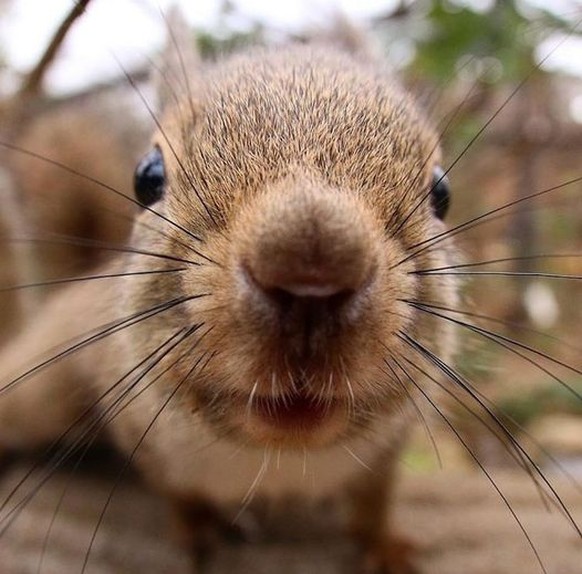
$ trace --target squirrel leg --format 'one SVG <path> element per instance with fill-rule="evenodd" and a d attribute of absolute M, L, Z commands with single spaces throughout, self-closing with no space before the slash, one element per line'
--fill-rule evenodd
<path fill-rule="evenodd" d="M 393 503 L 397 457 L 401 450 L 399 446 L 382 457 L 371 472 L 360 478 L 350 491 L 350 497 L 352 504 L 351 531 L 362 551 L 361 574 L 420 574 L 414 563 L 416 551 L 414 543 L 394 532 L 390 520 L 390 513 Z"/>
<path fill-rule="evenodd" d="M 245 541 L 243 530 L 233 523 L 210 501 L 203 497 L 193 497 L 186 499 L 173 499 L 171 503 L 173 514 L 174 528 L 178 542 L 190 553 L 193 563 L 196 572 L 203 572 L 212 554 L 223 544 L 237 544 Z"/>

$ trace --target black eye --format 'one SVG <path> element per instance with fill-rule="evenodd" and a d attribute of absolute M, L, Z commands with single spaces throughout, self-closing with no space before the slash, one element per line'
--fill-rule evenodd
<path fill-rule="evenodd" d="M 145 155 L 137 165 L 134 175 L 134 192 L 137 200 L 144 206 L 149 206 L 160 200 L 164 193 L 166 181 L 165 167 L 162 153 L 159 147 L 155 146 L 152 150 Z"/>
<path fill-rule="evenodd" d="M 443 169 L 439 166 L 434 168 L 431 186 L 431 204 L 436 217 L 443 220 L 447 213 L 449 208 L 450 198 L 450 186 L 449 181 Z"/>

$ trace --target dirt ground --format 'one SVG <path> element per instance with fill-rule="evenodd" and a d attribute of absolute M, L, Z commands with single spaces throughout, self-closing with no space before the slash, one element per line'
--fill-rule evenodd
<path fill-rule="evenodd" d="M 396 517 L 399 531 L 417 544 L 417 564 L 422 574 L 529 574 L 543 572 L 516 521 L 486 478 L 477 472 L 440 472 L 420 475 L 404 471 L 399 489 Z M 95 474 L 70 474 L 61 472 L 44 486 L 0 537 L 0 574 L 77 574 L 82 572 L 87 549 L 112 485 L 112 478 Z M 340 533 L 331 507 L 306 508 L 294 503 L 283 515 L 270 516 L 256 534 L 252 543 L 222 546 L 204 570 L 204 574 L 247 573 L 345 574 L 356 571 L 357 553 L 353 545 Z M 164 504 L 132 480 L 123 482 L 117 489 L 93 543 L 85 572 L 89 574 L 154 573 L 182 574 L 193 572 L 189 560 L 172 542 Z M 548 574 L 580 574 L 582 570 L 582 541 L 561 511 L 545 507 L 526 473 L 496 474 L 496 481 L 520 519 L 544 565 Z M 555 483 L 566 506 L 578 522 L 582 524 L 582 493 L 562 477 L 549 476 Z M 3 501 L 11 486 L 23 475 L 24 465 L 17 464 L 4 473 L 0 486 Z M 252 521 L 252 515 L 247 517 L 247 528 Z"/>

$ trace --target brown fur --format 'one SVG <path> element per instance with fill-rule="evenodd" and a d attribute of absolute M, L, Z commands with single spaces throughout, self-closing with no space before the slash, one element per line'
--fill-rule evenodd
<path fill-rule="evenodd" d="M 44 161 L 23 154 L 11 153 L 4 158 L 21 198 L 21 207 L 29 222 L 29 228 L 21 237 L 51 240 L 65 237 L 72 240 L 70 244 L 41 244 L 37 246 L 37 278 L 62 277 L 90 269 L 104 259 L 103 252 L 83 244 L 75 245 L 73 240 L 107 242 L 111 244 L 123 244 L 127 239 L 135 213 L 134 206 L 114 195 L 90 179 L 95 179 L 128 195 L 132 194 L 132 171 L 136 161 L 144 151 L 145 130 L 134 129 L 123 135 L 122 127 L 133 114 L 130 109 L 136 102 L 119 93 L 67 106 L 58 105 L 37 115 L 12 143 L 50 160 Z M 72 167 L 77 173 L 70 173 L 55 165 L 51 161 Z M 112 124 L 120 126 L 119 134 L 112 134 L 110 128 Z"/>
<path fill-rule="evenodd" d="M 386 482 L 377 479 L 394 469 L 394 459 L 410 426 L 411 392 L 403 373 L 399 378 L 393 358 L 416 358 L 397 336 L 400 331 L 410 334 L 447 361 L 454 351 L 454 333 L 430 318 L 418 316 L 402 299 L 416 299 L 449 306 L 456 304 L 456 287 L 447 278 L 411 276 L 413 270 L 450 264 L 453 250 L 447 245 L 400 264 L 413 246 L 443 229 L 426 202 L 412 210 L 427 192 L 439 153 L 435 136 L 391 75 L 376 65 L 326 48 L 296 47 L 273 52 L 254 51 L 206 69 L 175 93 L 187 93 L 190 100 L 168 110 L 154 141 L 162 148 L 169 180 L 165 196 L 153 209 L 178 225 L 172 226 L 147 209 L 138 216 L 130 243 L 134 248 L 173 256 L 177 261 L 127 253 L 104 272 L 181 269 L 175 272 L 84 284 L 66 289 L 49 301 L 39 319 L 0 355 L 0 364 L 7 375 L 26 369 L 31 358 L 88 338 L 90 330 L 177 298 L 199 296 L 116 333 L 45 370 L 31 373 L 0 401 L 0 441 L 6 446 L 31 446 L 52 440 L 78 417 L 81 408 L 107 392 L 98 408 L 114 407 L 116 415 L 109 427 L 119 445 L 138 463 L 149 482 L 172 498 L 218 502 L 243 500 L 248 490 L 279 497 L 297 489 L 318 498 L 348 489 L 354 502 L 353 531 L 373 555 L 368 564 L 388 572 L 386 536 L 383 507 L 390 499 Z M 303 310 L 292 307 L 291 319 L 281 321 L 270 302 L 271 290 L 295 289 L 298 282 L 332 287 L 348 301 L 348 310 L 322 319 L 305 336 Z M 306 428 L 277 426 L 267 415 L 256 414 L 264 402 L 274 408 L 299 394 L 326 406 L 316 433 Z M 160 344 L 172 351 L 141 380 L 136 369 Z M 239 449 L 248 463 L 239 474 L 232 453 Z M 15 410 L 28 423 L 16 428 L 6 414 Z M 54 403 L 48 396 L 59 384 L 59 396 L 79 398 Z M 197 327 L 190 338 L 179 341 L 186 329 Z M 50 410 L 38 409 L 39 402 L 52 405 Z M 375 470 L 369 475 L 358 459 Z"/>

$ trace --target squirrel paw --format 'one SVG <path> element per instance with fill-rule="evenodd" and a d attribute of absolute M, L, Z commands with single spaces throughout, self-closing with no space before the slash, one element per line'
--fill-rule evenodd
<path fill-rule="evenodd" d="M 245 542 L 247 538 L 243 529 L 230 521 L 213 505 L 203 500 L 174 502 L 177 537 L 183 547 L 187 548 L 198 567 L 204 565 L 213 552 L 223 544 L 236 544 Z"/>
<path fill-rule="evenodd" d="M 366 548 L 363 553 L 361 567 L 359 574 L 421 574 L 415 563 L 415 558 L 417 554 L 417 548 L 415 544 L 406 538 L 398 537 L 391 537 L 382 539 Z"/>

